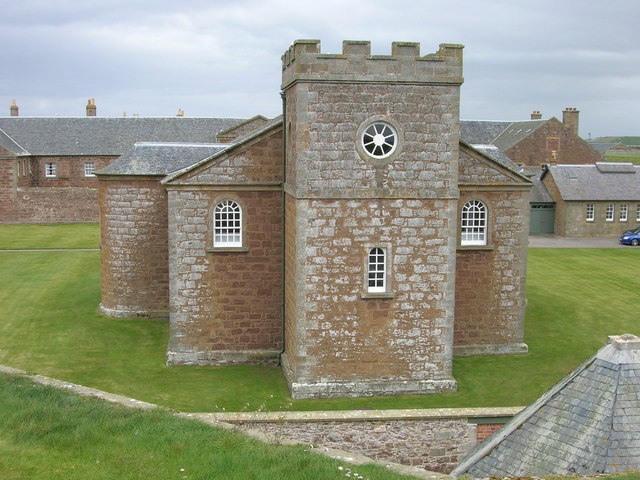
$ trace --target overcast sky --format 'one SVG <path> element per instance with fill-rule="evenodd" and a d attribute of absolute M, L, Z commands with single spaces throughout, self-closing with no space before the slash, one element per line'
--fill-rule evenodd
<path fill-rule="evenodd" d="M 611 135 L 640 135 L 640 0 L 366 0 L 107 0 L 0 0 L 0 116 L 8 115 L 12 99 L 16 100 L 22 116 L 84 116 L 88 98 L 96 99 L 98 116 L 175 116 L 180 108 L 190 117 L 249 117 L 260 114 L 270 117 L 280 114 L 281 55 L 295 39 L 320 39 L 323 53 L 341 53 L 342 40 L 371 40 L 373 54 L 390 54 L 392 41 L 421 42 L 421 54 L 434 53 L 440 43 L 464 44 L 464 79 L 461 101 L 461 118 L 472 120 L 526 120 L 533 110 L 540 110 L 544 118 L 561 117 L 564 107 L 580 109 L 580 133 L 583 138 Z"/>

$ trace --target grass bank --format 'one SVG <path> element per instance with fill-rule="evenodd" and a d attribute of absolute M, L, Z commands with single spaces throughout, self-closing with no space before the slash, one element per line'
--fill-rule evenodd
<path fill-rule="evenodd" d="M 608 334 L 639 333 L 633 310 L 640 286 L 637 272 L 640 266 L 640 249 L 529 249 L 528 302 L 525 339 L 530 353 L 526 355 L 455 357 L 453 373 L 458 382 L 458 392 L 453 394 L 349 399 L 291 401 L 279 368 L 247 366 L 219 367 L 165 367 L 164 357 L 168 340 L 167 321 L 107 318 L 96 312 L 100 299 L 99 252 L 83 251 L 57 252 L 0 252 L 0 363 L 10 366 L 185 411 L 254 410 L 264 403 L 266 409 L 317 410 L 507 406 L 527 405 L 607 342 Z M 73 226 L 63 226 L 68 237 L 78 238 Z M 5 226 L 0 225 L 0 245 L 6 245 Z M 64 237 L 45 241 L 49 245 L 65 244 Z M 10 248 L 23 248 L 18 242 Z"/>
<path fill-rule="evenodd" d="M 411 478 L 396 474 L 383 467 L 370 465 L 349 466 L 308 451 L 308 447 L 273 447 L 251 439 L 241 434 L 207 426 L 196 421 L 177 418 L 164 410 L 134 410 L 33 383 L 27 379 L 0 374 L 0 477 L 4 480 L 30 479 L 49 480 L 132 480 L 143 479 L 166 480 L 183 479 L 232 480 L 236 479 L 293 480 L 344 479 L 347 467 L 369 480 Z"/>

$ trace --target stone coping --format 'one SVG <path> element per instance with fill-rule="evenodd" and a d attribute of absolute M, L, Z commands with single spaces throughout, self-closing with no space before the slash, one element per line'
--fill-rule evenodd
<path fill-rule="evenodd" d="M 473 419 L 495 419 L 514 416 L 525 407 L 488 407 L 486 408 L 455 408 L 421 409 L 366 410 L 332 411 L 289 411 L 267 412 L 222 412 L 185 414 L 197 418 L 229 423 L 238 423 L 242 422 L 253 423 L 289 422 L 293 423 L 326 422 L 347 422 L 421 420 L 469 418 L 473 423 Z"/>
<path fill-rule="evenodd" d="M 476 419 L 498 419 L 515 416 L 525 407 L 478 407 L 472 408 L 403 409 L 374 410 L 310 411 L 246 412 L 181 413 L 182 416 L 211 421 L 230 423 L 250 422 L 259 423 L 286 422 L 332 422 L 349 421 L 353 422 L 376 421 L 426 420 L 468 418 L 472 421 Z M 71 390 L 81 395 L 97 397 L 107 401 L 137 408 L 157 408 L 157 405 L 83 386 L 39 375 L 31 375 L 24 371 L 6 366 L 0 365 L 0 373 L 25 376 L 38 383 Z"/>

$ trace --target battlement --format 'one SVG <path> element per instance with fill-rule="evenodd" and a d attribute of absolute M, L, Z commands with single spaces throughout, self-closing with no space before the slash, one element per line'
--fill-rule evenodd
<path fill-rule="evenodd" d="M 367 41 L 344 41 L 342 54 L 322 54 L 320 40 L 296 40 L 282 57 L 283 78 L 282 85 L 283 89 L 298 81 L 363 82 L 421 83 L 436 84 L 452 84 L 459 85 L 463 82 L 462 73 L 463 58 L 462 53 L 463 46 L 456 44 L 441 44 L 438 52 L 420 56 L 420 44 L 412 42 L 392 42 L 392 55 L 371 55 L 371 43 Z"/>

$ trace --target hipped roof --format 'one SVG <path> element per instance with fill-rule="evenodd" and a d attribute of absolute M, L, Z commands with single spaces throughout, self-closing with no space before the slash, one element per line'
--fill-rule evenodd
<path fill-rule="evenodd" d="M 621 472 L 640 469 L 640 339 L 634 335 L 610 336 L 609 343 L 564 379 L 552 388 L 469 454 L 453 471 L 453 475 L 469 475 L 477 478 L 555 475 L 584 475 Z"/>

